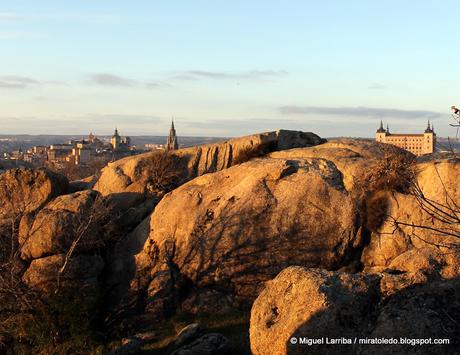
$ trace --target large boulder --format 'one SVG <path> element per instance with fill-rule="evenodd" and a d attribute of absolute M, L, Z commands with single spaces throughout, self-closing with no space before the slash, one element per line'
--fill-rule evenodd
<path fill-rule="evenodd" d="M 458 352 L 458 345 L 460 341 L 460 332 L 458 324 L 460 317 L 460 280 L 455 280 L 434 281 L 405 288 L 383 302 L 380 307 L 378 317 L 374 323 L 373 330 L 367 337 L 371 339 L 397 339 L 400 343 L 392 345 L 372 345 L 372 353 L 385 355 L 389 353 L 402 354 L 454 354 Z M 368 354 L 369 345 L 361 348 L 361 354 Z M 448 343 L 433 344 L 435 341 L 448 339 Z"/>
<path fill-rule="evenodd" d="M 250 337 L 252 353 L 256 355 L 273 354 L 366 354 L 370 352 L 377 354 L 447 354 L 454 353 L 460 339 L 458 320 L 460 316 L 460 280 L 441 280 L 425 283 L 420 275 L 407 276 L 386 274 L 371 275 L 361 274 L 350 274 L 298 267 L 289 267 L 281 272 L 275 279 L 269 282 L 254 303 L 251 312 Z M 435 339 L 449 339 L 451 345 L 441 344 L 434 344 Z M 388 293 L 390 284 L 394 285 L 392 291 Z"/>
<path fill-rule="evenodd" d="M 94 205 L 97 199 L 98 193 L 92 190 L 87 190 L 57 197 L 42 209 L 33 220 L 23 223 L 31 226 L 21 228 L 21 234 L 19 239 L 22 246 L 21 251 L 21 258 L 25 260 L 31 260 L 54 254 L 66 253 L 69 249 L 74 241 L 78 240 L 79 248 L 84 247 L 90 250 L 92 244 L 99 242 L 100 224 L 101 220 L 106 217 L 102 204 Z"/>
<path fill-rule="evenodd" d="M 330 140 L 323 144 L 311 147 L 291 149 L 287 150 L 273 152 L 269 156 L 274 158 L 293 159 L 318 158 L 325 159 L 335 164 L 343 176 L 344 187 L 348 190 L 352 190 L 356 181 L 368 171 L 370 166 L 378 160 L 385 156 L 386 149 L 385 145 L 371 140 L 359 139 L 347 139 L 343 138 Z"/>
<path fill-rule="evenodd" d="M 93 291 L 98 287 L 98 278 L 102 271 L 104 266 L 103 259 L 98 255 L 75 255 L 68 257 L 64 254 L 59 254 L 51 256 L 33 260 L 23 276 L 23 281 L 30 287 L 51 293 L 59 287 L 64 287 L 73 289 L 77 289 L 81 292 L 85 289 Z"/>
<path fill-rule="evenodd" d="M 11 169 L 0 175 L 0 222 L 8 219 L 15 218 L 19 215 L 34 213 L 40 209 L 52 199 L 67 192 L 68 186 L 68 182 L 67 178 L 61 175 L 57 174 L 45 169 Z"/>
<path fill-rule="evenodd" d="M 275 150 L 279 150 L 318 145 L 326 141 L 313 133 L 294 131 L 281 130 L 279 131 L 263 133 L 229 140 L 224 142 L 181 149 L 170 153 L 178 158 L 176 169 L 183 179 L 190 179 L 211 172 L 223 170 L 252 156 L 261 155 Z M 146 193 L 146 181 L 150 178 L 144 174 L 148 169 L 155 152 L 150 152 L 144 154 L 128 157 L 114 162 L 105 167 L 94 188 L 105 196 L 113 194 L 125 194 L 125 199 L 130 195 L 134 197 Z"/>
<path fill-rule="evenodd" d="M 195 312 L 217 312 L 224 307 L 223 302 L 230 306 L 245 304 L 254 299 L 263 286 L 263 282 L 270 279 L 287 266 L 294 264 L 334 269 L 349 263 L 354 251 L 362 247 L 359 215 L 353 200 L 344 188 L 341 175 L 334 164 L 324 159 L 282 159 L 266 158 L 254 160 L 213 174 L 206 174 L 187 183 L 165 196 L 152 214 L 149 235 L 142 252 L 136 256 L 137 277 L 133 283 L 137 287 L 141 285 L 148 289 L 148 308 L 159 313 L 176 301 L 192 306 L 203 305 Z"/>
<path fill-rule="evenodd" d="M 365 330 L 370 331 L 373 317 L 379 299 L 378 288 L 379 278 L 374 276 L 354 275 L 293 266 L 284 270 L 273 280 L 269 282 L 254 303 L 252 307 L 250 325 L 250 334 L 251 350 L 254 355 L 277 354 L 303 354 L 307 352 L 312 353 L 330 354 L 349 353 L 350 345 L 311 345 L 299 343 L 304 338 L 315 339 L 323 339 L 327 337 L 331 339 L 350 338 L 363 334 Z"/>
<path fill-rule="evenodd" d="M 31 213 L 41 208 L 49 201 L 55 197 L 67 192 L 68 186 L 68 181 L 63 175 L 57 174 L 45 169 L 11 169 L 0 175 L 0 216 L 2 217 L 10 211 L 8 205 L 13 203 L 15 207 L 25 213 Z"/>

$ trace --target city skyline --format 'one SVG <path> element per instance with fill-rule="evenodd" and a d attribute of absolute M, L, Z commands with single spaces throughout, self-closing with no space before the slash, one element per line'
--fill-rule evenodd
<path fill-rule="evenodd" d="M 394 132 L 418 132 L 424 129 L 427 119 L 434 123 L 439 136 L 455 136 L 450 124 L 450 106 L 457 103 L 459 89 L 456 42 L 459 34 L 456 18 L 460 5 L 453 1 L 422 1 L 415 6 L 393 0 L 383 3 L 329 1 L 321 4 L 311 1 L 290 1 L 282 4 L 275 1 L 253 2 L 196 1 L 188 4 L 172 1 L 167 3 L 138 1 L 135 6 L 125 1 L 95 3 L 87 0 L 72 4 L 46 0 L 35 4 L 22 0 L 13 2 L 0 1 L 0 45 L 2 49 L 0 77 L 1 134 L 86 134 L 91 131 L 99 135 L 110 135 L 115 127 L 130 135 L 166 135 L 173 115 L 179 136 L 236 136 L 281 128 L 312 131 L 322 136 L 340 136 L 373 137 L 381 118 L 389 123 Z"/>

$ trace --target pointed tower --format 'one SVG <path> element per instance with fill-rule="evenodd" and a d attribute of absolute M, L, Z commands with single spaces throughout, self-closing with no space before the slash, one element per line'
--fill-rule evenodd
<path fill-rule="evenodd" d="M 385 143 L 385 140 L 387 132 L 384 128 L 383 123 L 381 120 L 380 125 L 380 126 L 376 132 L 376 140 L 377 142 L 381 142 Z"/>
<path fill-rule="evenodd" d="M 425 131 L 425 133 L 432 133 L 433 131 L 433 130 L 430 125 L 430 121 L 428 119 L 427 127 Z"/>
<path fill-rule="evenodd" d="M 173 150 L 177 150 L 179 147 L 178 140 L 176 135 L 176 131 L 174 125 L 174 121 L 172 120 L 171 126 L 165 147 L 166 151 Z"/>
<path fill-rule="evenodd" d="M 379 130 L 378 128 L 377 133 L 385 133 L 385 130 L 383 126 L 383 122 L 381 119 Z"/>
<path fill-rule="evenodd" d="M 422 154 L 429 154 L 435 152 L 436 144 L 436 134 L 434 133 L 434 129 L 432 123 L 430 126 L 430 121 L 428 121 L 426 130 L 424 132 L 423 137 Z"/>

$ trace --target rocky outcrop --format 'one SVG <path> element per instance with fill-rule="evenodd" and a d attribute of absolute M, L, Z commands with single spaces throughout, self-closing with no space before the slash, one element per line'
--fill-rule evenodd
<path fill-rule="evenodd" d="M 25 214 L 33 214 L 54 198 L 67 192 L 69 181 L 63 176 L 44 169 L 11 169 L 0 175 L 0 224 L 4 221 Z"/>
<path fill-rule="evenodd" d="M 359 216 L 352 199 L 344 188 L 340 173 L 334 164 L 324 159 L 267 159 L 258 159 L 212 174 L 208 174 L 197 178 L 166 195 L 156 208 L 151 218 L 149 236 L 141 253 L 136 256 L 137 274 L 136 285 L 143 284 L 148 290 L 148 310 L 159 314 L 177 300 L 188 310 L 218 312 L 241 302 L 245 304 L 256 297 L 264 282 L 272 278 L 285 267 L 294 264 L 325 267 L 331 269 L 337 268 L 347 263 L 355 248 L 359 248 L 362 242 L 359 227 Z M 179 292 L 184 288 L 190 290 L 185 294 Z M 204 305 L 201 309 L 195 310 L 198 304 Z"/>
<path fill-rule="evenodd" d="M 362 260 L 366 271 L 373 272 L 391 269 L 403 272 L 414 272 L 421 271 L 431 275 L 439 275 L 446 278 L 460 277 L 460 242 L 458 226 L 455 221 L 459 212 L 458 205 L 460 198 L 460 189 L 455 177 L 460 173 L 460 165 L 457 161 L 441 160 L 418 164 L 417 184 L 422 194 L 417 198 L 412 195 L 397 193 L 387 193 L 385 198 L 387 202 L 386 214 L 388 217 L 377 231 L 373 232 L 369 244 L 363 251 Z M 420 203 L 421 198 L 427 199 L 423 207 Z M 450 235 L 440 233 L 435 230 L 444 231 Z"/>
<path fill-rule="evenodd" d="M 240 162 L 243 158 L 279 150 L 318 145 L 326 141 L 313 133 L 294 131 L 279 130 L 281 131 L 263 133 L 229 140 L 224 142 L 182 149 L 172 152 L 179 160 L 177 168 L 179 174 L 185 179 L 190 179 L 211 172 L 223 170 L 233 165 L 236 161 Z M 94 188 L 104 196 L 123 193 L 130 194 L 144 194 L 146 190 L 145 179 L 149 178 L 141 174 L 149 164 L 154 151 L 148 153 L 126 158 L 109 164 L 102 172 Z"/>
<path fill-rule="evenodd" d="M 98 193 L 91 190 L 86 190 L 81 192 L 60 196 L 52 201 L 42 209 L 32 221 L 24 221 L 23 224 L 27 224 L 31 223 L 30 227 L 25 227 L 21 228 L 21 234 L 19 239 L 22 246 L 21 251 L 21 257 L 25 260 L 31 260 L 54 254 L 66 253 L 74 241 L 78 238 L 80 239 L 79 247 L 89 246 L 97 241 L 100 236 L 99 226 L 96 221 L 97 215 L 104 212 L 93 206 L 96 200 Z"/>
<path fill-rule="evenodd" d="M 343 176 L 343 181 L 345 188 L 349 191 L 353 189 L 355 181 L 361 177 L 377 160 L 382 158 L 385 154 L 384 145 L 371 140 L 357 139 L 334 139 L 317 146 L 305 148 L 301 148 L 279 151 L 270 154 L 269 156 L 274 158 L 291 159 L 297 159 L 318 158 L 326 160 L 334 164 Z"/>
<path fill-rule="evenodd" d="M 92 189 L 97 180 L 97 176 L 89 176 L 89 177 L 79 180 L 77 180 L 69 182 L 69 193 L 72 193 L 85 190 Z"/>
<path fill-rule="evenodd" d="M 26 284 L 44 294 L 62 286 L 100 291 L 109 324 L 124 323 L 118 328 L 138 332 L 138 328 L 176 312 L 201 315 L 225 313 L 250 306 L 257 297 L 252 311 L 251 338 L 254 354 L 304 352 L 306 348 L 288 342 L 291 336 L 367 337 L 393 337 L 393 328 L 408 337 L 424 337 L 432 321 L 436 337 L 459 337 L 454 328 L 458 315 L 458 280 L 460 273 L 457 208 L 460 204 L 460 190 L 457 186 L 460 164 L 456 159 L 421 159 L 416 165 L 418 187 L 434 206 L 447 205 L 455 215 L 449 226 L 452 235 L 441 238 L 432 231 L 446 227 L 446 223 L 420 208 L 419 201 L 405 189 L 369 186 L 363 176 L 388 157 L 385 146 L 368 140 L 339 139 L 327 142 L 312 134 L 292 131 L 277 131 L 235 139 L 222 143 L 178 150 L 169 155 L 179 179 L 167 187 L 151 183 L 158 171 L 151 165 L 155 153 L 148 153 L 114 162 L 104 169 L 93 190 L 88 189 L 94 181 L 72 182 L 70 189 L 65 178 L 44 171 L 17 170 L 0 175 L 0 221 L 14 222 L 19 235 L 20 256 L 14 269 Z M 180 354 L 225 352 L 228 347 L 225 338 L 214 334 L 195 334 L 192 339 L 185 333 L 186 342 L 175 345 Z M 377 223 L 369 223 L 371 212 L 369 201 L 381 208 Z M 123 349 L 142 346 L 147 341 L 136 336 L 123 345 Z M 367 353 L 368 347 L 339 348 L 341 352 Z M 336 353 L 337 348 L 326 347 L 326 352 Z M 409 329 L 411 323 L 420 325 L 419 329 Z M 15 241 L 1 255 L 16 246 Z M 11 205 L 20 207 L 20 213 L 12 209 Z"/>
<path fill-rule="evenodd" d="M 9 212 L 8 203 L 14 203 L 21 207 L 22 212 L 29 213 L 33 212 L 43 207 L 49 201 L 55 197 L 67 192 L 68 185 L 68 181 L 64 176 L 57 174 L 45 169 L 11 169 L 0 175 L 0 213 L 2 217 Z"/>
<path fill-rule="evenodd" d="M 58 287 L 64 287 L 73 289 L 77 289 L 81 292 L 85 290 L 95 291 L 98 285 L 98 277 L 102 271 L 104 266 L 104 260 L 98 255 L 77 255 L 73 256 L 67 260 L 65 254 L 59 254 L 51 256 L 33 260 L 23 277 L 24 282 L 31 287 L 46 292 L 53 293 Z"/>
<path fill-rule="evenodd" d="M 250 337 L 252 353 L 256 355 L 273 354 L 302 354 L 306 353 L 331 354 L 365 354 L 371 352 L 377 354 L 399 353 L 404 354 L 422 354 L 451 353 L 460 339 L 457 321 L 460 315 L 460 301 L 458 295 L 460 288 L 460 280 L 440 281 L 403 288 L 390 294 L 382 292 L 382 284 L 378 279 L 398 277 L 390 274 L 369 275 L 361 274 L 352 275 L 343 273 L 297 267 L 291 267 L 282 271 L 274 280 L 270 281 L 254 303 L 251 312 Z M 392 345 L 360 344 L 359 339 L 379 340 L 383 338 L 388 340 L 405 338 L 414 341 L 418 339 L 450 339 L 450 345 L 412 345 L 397 343 Z"/>
<path fill-rule="evenodd" d="M 123 299 L 128 293 L 131 304 L 133 297 L 147 291 L 147 308 L 151 314 L 166 314 L 177 307 L 188 313 L 225 312 L 248 302 L 256 297 L 264 281 L 269 280 L 285 267 L 294 264 L 331 269 L 360 270 L 359 256 L 368 236 L 362 225 L 362 216 L 353 193 L 355 180 L 363 175 L 363 170 L 384 156 L 382 145 L 366 140 L 336 140 L 317 146 L 280 151 L 222 171 L 198 177 L 165 196 L 149 219 L 117 248 L 123 257 L 116 257 L 110 268 L 117 271 L 112 274 L 110 283 L 116 291 L 114 299 Z M 140 245 L 129 246 L 131 239 L 145 243 L 143 250 L 133 258 Z"/>
<path fill-rule="evenodd" d="M 389 350 L 396 354 L 452 354 L 457 351 L 460 340 L 460 334 L 458 323 L 460 316 L 460 279 L 429 282 L 404 289 L 390 297 L 380 304 L 377 318 L 373 326 L 373 330 L 367 338 L 408 339 L 412 342 L 419 340 L 434 342 L 435 339 L 448 339 L 450 344 L 428 344 L 416 345 L 408 344 L 382 345 L 372 346 L 372 353 L 380 355 L 388 354 Z M 368 352 L 369 346 L 361 346 L 361 354 Z"/>
<path fill-rule="evenodd" d="M 298 344 L 298 339 L 303 336 L 312 339 L 320 339 L 326 336 L 330 338 L 350 338 L 363 333 L 364 330 L 370 331 L 370 326 L 379 297 L 377 290 L 379 281 L 379 277 L 371 276 L 329 272 L 318 269 L 310 269 L 292 266 L 284 270 L 273 280 L 269 282 L 254 303 L 252 307 L 250 329 L 251 350 L 254 355 L 271 354 L 305 354 L 306 347 L 311 353 L 332 354 L 336 354 L 340 347 L 332 347 L 324 346 L 318 347 Z M 345 348 L 343 353 L 348 353 Z"/>

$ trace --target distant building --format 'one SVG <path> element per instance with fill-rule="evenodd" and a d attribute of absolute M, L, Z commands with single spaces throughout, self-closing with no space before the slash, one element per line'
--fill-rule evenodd
<path fill-rule="evenodd" d="M 114 134 L 112 137 L 110 141 L 112 146 L 113 151 L 125 150 L 129 150 L 131 141 L 130 137 L 121 137 L 119 134 L 117 129 L 116 128 Z"/>
<path fill-rule="evenodd" d="M 71 153 L 73 148 L 73 144 L 54 144 L 49 147 L 47 154 L 48 152 L 48 161 L 53 162 L 64 162 L 67 160 L 67 156 Z"/>
<path fill-rule="evenodd" d="M 88 137 L 88 141 L 92 147 L 96 148 L 100 148 L 104 147 L 104 142 L 97 137 L 91 132 Z"/>
<path fill-rule="evenodd" d="M 433 128 L 429 121 L 426 129 L 424 133 L 418 134 L 394 134 L 390 133 L 388 125 L 387 124 L 387 129 L 384 129 L 382 120 L 379 128 L 376 132 L 376 141 L 383 143 L 391 144 L 406 150 L 418 156 L 435 152 L 436 140 L 436 135 Z"/>
<path fill-rule="evenodd" d="M 86 164 L 90 162 L 91 158 L 91 153 L 92 149 L 90 147 L 88 143 L 83 141 L 84 142 L 80 142 L 76 143 L 72 151 L 71 155 L 68 156 L 67 161 L 70 162 L 74 163 L 76 165 Z"/>
<path fill-rule="evenodd" d="M 46 146 L 34 146 L 32 149 L 33 154 L 46 154 L 48 149 L 48 147 Z"/>
<path fill-rule="evenodd" d="M 174 121 L 172 121 L 170 130 L 165 147 L 166 152 L 167 151 L 172 150 L 177 150 L 179 147 L 178 138 L 177 140 L 176 131 L 174 125 Z"/>
<path fill-rule="evenodd" d="M 149 150 L 165 150 L 165 146 L 162 144 L 148 143 L 144 145 L 145 148 Z"/>

